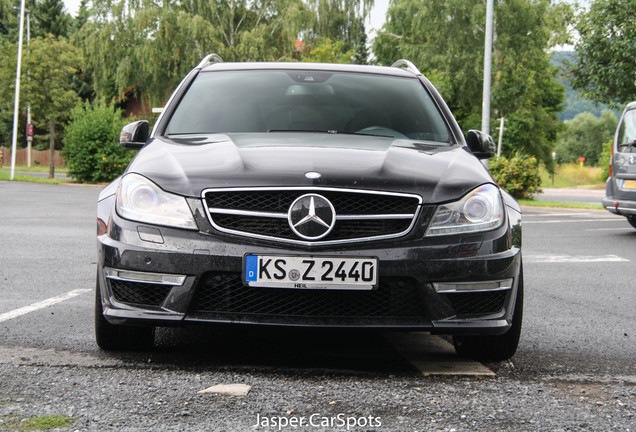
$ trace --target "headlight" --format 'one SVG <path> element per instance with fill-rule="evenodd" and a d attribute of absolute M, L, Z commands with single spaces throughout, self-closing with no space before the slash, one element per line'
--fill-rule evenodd
<path fill-rule="evenodd" d="M 184 197 L 169 193 L 162 190 L 155 184 L 143 176 L 136 174 L 128 174 L 122 179 L 117 193 L 116 208 L 118 214 L 122 217 L 127 219 L 145 223 L 191 229 L 198 229 L 192 214 Z"/>
<path fill-rule="evenodd" d="M 483 231 L 494 229 L 500 226 L 504 220 L 503 206 L 501 196 L 498 188 L 491 184 L 486 184 L 475 189 L 458 201 L 441 205 L 437 209 L 426 232 L 426 236 L 434 236 Z"/>

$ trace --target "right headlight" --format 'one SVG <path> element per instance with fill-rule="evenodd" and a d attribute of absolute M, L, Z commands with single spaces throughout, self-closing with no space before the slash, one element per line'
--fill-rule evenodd
<path fill-rule="evenodd" d="M 164 191 L 148 179 L 138 174 L 131 173 L 122 178 L 117 194 L 116 205 L 116 211 L 122 218 L 145 223 L 197 230 L 197 226 L 189 207 L 184 197 Z"/>
<path fill-rule="evenodd" d="M 436 210 L 426 232 L 426 236 L 435 236 L 484 231 L 492 230 L 500 226 L 504 220 L 504 213 L 501 195 L 498 188 L 491 184 L 486 184 L 475 189 L 458 201 L 440 205 Z"/>

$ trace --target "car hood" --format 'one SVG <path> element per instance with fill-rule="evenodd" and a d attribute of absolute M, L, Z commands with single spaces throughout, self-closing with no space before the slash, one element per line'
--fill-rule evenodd
<path fill-rule="evenodd" d="M 463 145 L 450 146 L 433 143 L 383 137 L 318 133 L 225 134 L 154 138 L 141 150 L 126 171 L 140 174 L 152 180 L 164 190 L 189 197 L 200 197 L 203 190 L 209 188 L 242 187 L 318 186 L 389 191 L 419 194 L 425 203 L 437 203 L 457 199 L 476 186 L 493 181 L 486 169 Z M 321 174 L 317 179 L 307 178 L 308 171 Z"/>

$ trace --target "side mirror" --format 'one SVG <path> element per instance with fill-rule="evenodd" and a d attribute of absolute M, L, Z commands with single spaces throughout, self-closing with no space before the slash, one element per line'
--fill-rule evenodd
<path fill-rule="evenodd" d="M 491 136 L 477 130 L 469 130 L 467 134 L 467 145 L 474 155 L 479 159 L 488 159 L 493 157 L 496 153 L 496 146 Z"/>
<path fill-rule="evenodd" d="M 149 137 L 149 122 L 146 120 L 141 120 L 129 124 L 123 127 L 120 136 L 120 146 L 130 149 L 141 149 L 145 144 Z"/>

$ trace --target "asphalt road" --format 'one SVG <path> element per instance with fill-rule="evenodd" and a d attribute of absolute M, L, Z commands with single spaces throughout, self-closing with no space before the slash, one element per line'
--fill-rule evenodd
<path fill-rule="evenodd" d="M 92 312 L 95 264 L 95 202 L 100 189 L 94 187 L 0 182 L 0 432 L 23 418 L 59 413 L 75 419 L 69 430 L 112 431 L 263 431 L 267 430 L 448 431 L 626 431 L 636 431 L 636 295 L 633 272 L 636 232 L 624 219 L 603 211 L 524 208 L 524 262 L 526 302 L 522 339 L 518 353 L 509 363 L 462 365 L 443 339 L 403 333 L 297 331 L 194 328 L 159 330 L 153 352 L 112 354 L 99 351 L 92 340 Z M 244 384 L 251 387 L 247 396 L 197 393 L 217 384 Z M 305 427 L 290 426 L 305 419 Z M 485 379 L 483 369 L 496 375 Z"/>

